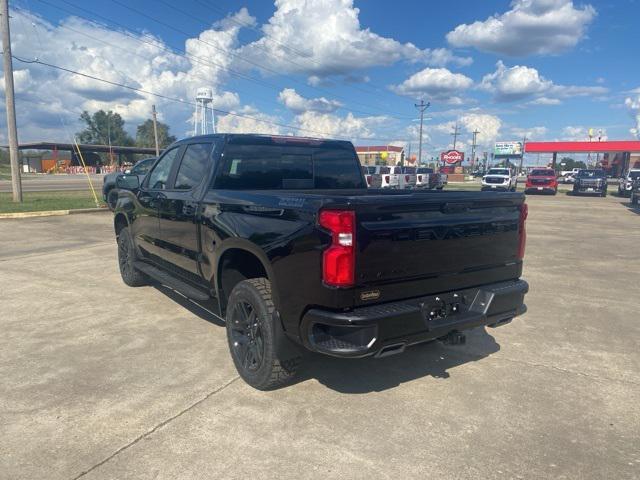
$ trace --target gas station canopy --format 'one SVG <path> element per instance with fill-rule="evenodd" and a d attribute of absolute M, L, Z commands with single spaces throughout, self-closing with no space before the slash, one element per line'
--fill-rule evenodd
<path fill-rule="evenodd" d="M 604 153 L 627 152 L 640 152 L 640 141 L 569 141 L 547 142 L 537 142 L 531 141 L 525 143 L 525 153 Z"/>

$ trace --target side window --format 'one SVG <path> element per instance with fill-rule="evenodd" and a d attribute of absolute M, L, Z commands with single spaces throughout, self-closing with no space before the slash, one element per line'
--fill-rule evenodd
<path fill-rule="evenodd" d="M 175 189 L 182 190 L 188 190 L 199 184 L 205 172 L 209 160 L 212 147 L 212 143 L 199 143 L 197 144 L 189 144 L 187 147 L 178 171 L 175 182 Z"/>
<path fill-rule="evenodd" d="M 173 165 L 180 150 L 180 145 L 166 152 L 162 157 L 148 176 L 147 189 L 163 190 L 167 188 L 167 182 Z"/>
<path fill-rule="evenodd" d="M 132 175 L 133 174 L 140 175 L 146 174 L 151 166 L 153 165 L 154 160 L 152 159 L 144 159 L 146 160 L 142 160 L 135 165 L 131 170 Z"/>

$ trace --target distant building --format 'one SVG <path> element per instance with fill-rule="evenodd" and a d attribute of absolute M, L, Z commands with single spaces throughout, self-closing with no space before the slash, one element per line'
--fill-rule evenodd
<path fill-rule="evenodd" d="M 404 161 L 404 148 L 397 146 L 387 145 L 385 146 L 355 146 L 361 165 L 398 165 Z"/>

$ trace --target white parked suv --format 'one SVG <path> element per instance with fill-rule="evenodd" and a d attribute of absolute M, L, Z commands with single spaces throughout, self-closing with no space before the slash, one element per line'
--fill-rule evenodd
<path fill-rule="evenodd" d="M 400 188 L 401 167 L 397 166 L 375 166 L 375 175 L 380 177 L 380 188 Z"/>
<path fill-rule="evenodd" d="M 618 192 L 619 196 L 630 196 L 633 186 L 633 182 L 640 179 L 640 169 L 630 169 L 624 176 L 619 179 Z"/>
<path fill-rule="evenodd" d="M 515 191 L 517 186 L 517 174 L 508 168 L 491 168 L 482 179 L 482 184 L 481 191 L 492 190 L 498 190 Z"/>

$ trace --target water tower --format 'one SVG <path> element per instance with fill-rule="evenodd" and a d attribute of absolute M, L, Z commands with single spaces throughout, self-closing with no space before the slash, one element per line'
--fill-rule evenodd
<path fill-rule="evenodd" d="M 212 104 L 213 98 L 213 92 L 211 88 L 207 87 L 200 87 L 196 92 L 196 103 L 194 121 L 194 135 L 202 135 L 210 133 L 215 133 L 215 118 Z"/>

